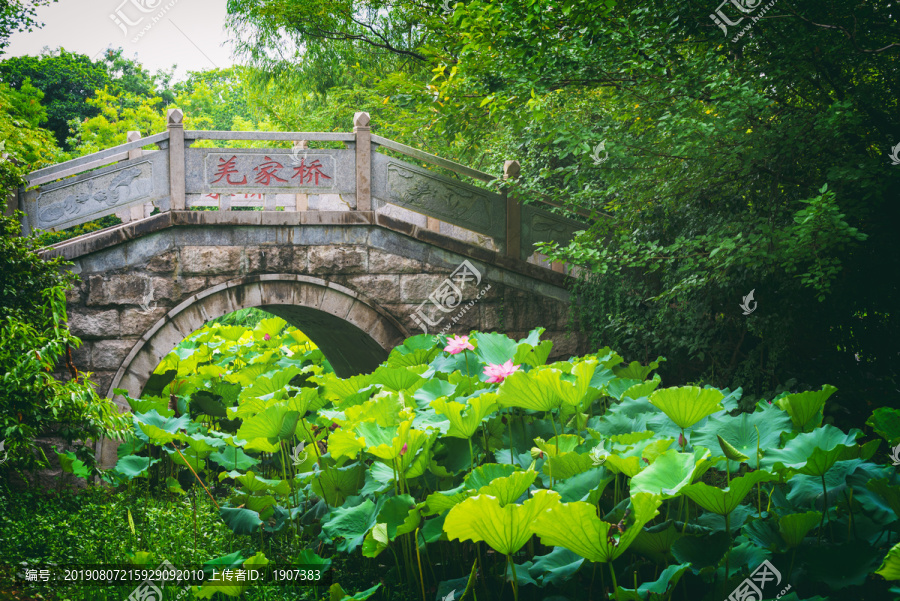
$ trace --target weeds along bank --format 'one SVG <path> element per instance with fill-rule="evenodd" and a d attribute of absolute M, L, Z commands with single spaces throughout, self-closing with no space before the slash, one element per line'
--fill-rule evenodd
<path fill-rule="evenodd" d="M 164 359 L 141 399 L 131 399 L 133 430 L 119 450 L 118 465 L 101 476 L 113 487 L 82 494 L 92 512 L 57 510 L 72 498 L 44 502 L 40 512 L 8 506 L 3 524 L 4 562 L 87 562 L 206 569 L 203 578 L 160 587 L 174 598 L 323 599 L 673 599 L 725 599 L 736 592 L 758 590 L 757 599 L 887 599 L 890 579 L 900 576 L 900 551 L 893 549 L 900 499 L 895 467 L 885 464 L 886 446 L 900 442 L 891 410 L 879 410 L 870 421 L 875 434 L 841 430 L 824 422 L 823 409 L 833 386 L 742 406 L 740 390 L 664 386 L 655 372 L 662 358 L 648 365 L 626 362 L 611 349 L 547 365 L 552 343 L 540 340 L 541 328 L 518 342 L 502 334 L 473 332 L 468 337 L 410 337 L 374 373 L 339 379 L 310 340 L 278 318 L 242 325 L 216 323 L 200 329 Z M 70 587 L 59 598 L 128 598 L 129 587 Z M 287 587 L 271 582 L 287 566 L 321 575 Z M 14 580 L 19 592 L 61 595 L 59 587 Z M 252 572 L 267 573 L 265 585 L 247 580 Z"/>

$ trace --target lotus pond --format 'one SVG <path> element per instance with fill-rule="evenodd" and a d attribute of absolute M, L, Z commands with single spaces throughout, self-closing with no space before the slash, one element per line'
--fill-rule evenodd
<path fill-rule="evenodd" d="M 825 408 L 833 386 L 747 403 L 739 390 L 694 386 L 666 387 L 655 372 L 664 358 L 645 365 L 629 362 L 609 348 L 565 361 L 548 362 L 553 347 L 538 328 L 518 342 L 502 334 L 473 332 L 468 337 L 415 336 L 404 341 L 375 372 L 341 379 L 305 334 L 275 317 L 247 326 L 212 323 L 193 334 L 163 360 L 141 398 L 129 398 L 134 428 L 118 448 L 118 464 L 108 471 L 89 470 L 73 453 L 60 455 L 65 470 L 94 482 L 85 489 L 53 495 L 4 491 L 0 495 L 0 559 L 7 574 L 43 564 L 191 565 L 219 572 L 219 579 L 189 586 L 159 586 L 163 598 L 443 600 L 537 600 L 888 599 L 900 596 L 890 581 L 900 578 L 900 482 L 887 454 L 900 440 L 897 416 L 890 410 L 876 410 L 866 429 L 845 431 L 829 423 Z M 127 599 L 134 588 L 36 583 L 8 588 L 0 599 Z M 320 572 L 322 579 L 304 586 L 259 586 L 242 577 L 250 570 L 289 564 Z"/>

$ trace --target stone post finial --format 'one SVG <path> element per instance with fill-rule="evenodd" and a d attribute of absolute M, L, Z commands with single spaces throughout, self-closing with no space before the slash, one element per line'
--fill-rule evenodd
<path fill-rule="evenodd" d="M 354 131 L 359 128 L 370 128 L 370 117 L 369 113 L 365 112 L 357 112 L 354 116 Z"/>
<path fill-rule="evenodd" d="M 168 109 L 167 114 L 167 128 L 178 127 L 183 127 L 183 110 L 176 108 Z"/>
<path fill-rule="evenodd" d="M 504 179 L 516 179 L 519 177 L 521 169 L 519 161 L 515 160 L 509 161 L 504 161 Z"/>

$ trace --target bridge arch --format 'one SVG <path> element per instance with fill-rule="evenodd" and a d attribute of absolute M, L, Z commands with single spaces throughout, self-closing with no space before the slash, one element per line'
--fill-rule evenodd
<path fill-rule="evenodd" d="M 106 394 L 112 399 L 116 388 L 126 389 L 134 397 L 139 396 L 153 372 L 165 356 L 182 340 L 211 320 L 241 309 L 259 308 L 282 318 L 303 331 L 323 352 L 337 374 L 343 377 L 371 371 L 388 356 L 389 350 L 410 335 L 406 328 L 387 312 L 367 297 L 342 285 L 311 276 L 296 274 L 264 274 L 239 277 L 194 294 L 175 307 L 148 329 L 124 359 Z"/>

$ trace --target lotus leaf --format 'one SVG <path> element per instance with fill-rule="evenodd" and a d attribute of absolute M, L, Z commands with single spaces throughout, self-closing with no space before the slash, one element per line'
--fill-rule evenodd
<path fill-rule="evenodd" d="M 731 479 L 728 487 L 723 489 L 700 482 L 689 485 L 682 489 L 683 493 L 689 497 L 702 507 L 707 510 L 720 515 L 726 515 L 732 512 L 739 505 L 754 486 L 759 483 L 776 479 L 776 475 L 763 471 L 752 471 L 743 476 Z"/>
<path fill-rule="evenodd" d="M 645 469 L 632 477 L 630 484 L 630 490 L 632 494 L 643 492 L 658 495 L 667 498 L 678 496 L 680 490 L 691 482 L 695 465 L 695 457 L 689 453 L 682 453 L 674 449 L 662 453 Z"/>
<path fill-rule="evenodd" d="M 826 385 L 819 391 L 810 391 L 788 395 L 781 398 L 777 401 L 777 405 L 788 413 L 795 427 L 803 432 L 807 432 L 821 425 L 823 416 L 823 409 L 827 399 L 837 390 L 834 386 Z"/>
<path fill-rule="evenodd" d="M 617 531 L 610 537 L 610 530 L 614 525 L 603 521 L 597 516 L 596 507 L 583 502 L 563 503 L 559 501 L 558 495 L 554 496 L 550 505 L 534 521 L 532 529 L 541 539 L 543 544 L 564 547 L 591 561 L 598 562 L 612 561 L 624 553 L 645 524 L 658 514 L 658 508 L 662 501 L 660 497 L 645 493 L 638 493 L 631 497 L 634 510 L 634 523 L 621 535 Z"/>
<path fill-rule="evenodd" d="M 548 508 L 560 502 L 558 493 L 546 490 L 538 490 L 533 497 L 520 504 L 509 504 L 502 506 L 497 498 L 482 494 L 465 500 L 451 509 L 445 519 L 444 529 L 449 539 L 483 541 L 498 553 L 509 555 L 519 550 L 532 536 L 532 522 Z"/>
<path fill-rule="evenodd" d="M 650 395 L 650 402 L 661 410 L 678 426 L 683 429 L 689 428 L 702 419 L 722 409 L 721 400 L 725 397 L 719 390 L 708 388 L 703 389 L 693 386 L 684 386 L 657 390 Z"/>

